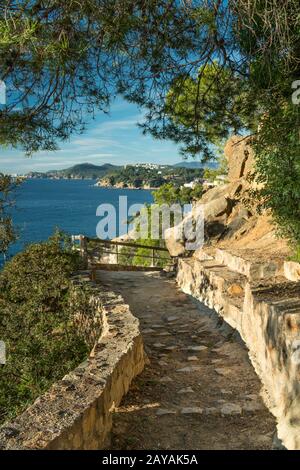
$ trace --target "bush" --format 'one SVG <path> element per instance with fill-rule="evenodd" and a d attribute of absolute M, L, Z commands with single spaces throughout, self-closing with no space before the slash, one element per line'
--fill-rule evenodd
<path fill-rule="evenodd" d="M 166 183 L 153 193 L 153 196 L 155 203 L 161 205 L 166 204 L 170 205 L 174 204 L 178 204 L 182 205 L 186 204 L 190 204 L 195 201 L 199 200 L 202 196 L 203 188 L 201 184 L 197 184 L 194 188 L 184 187 L 178 187 L 171 183 Z"/>
<path fill-rule="evenodd" d="M 46 242 L 28 246 L 25 251 L 15 256 L 4 268 L 0 275 L 0 339 L 6 342 L 7 364 L 0 367 L 0 423 L 16 415 L 25 408 L 54 382 L 78 365 L 86 356 L 88 352 L 88 345 L 76 327 L 73 320 L 74 312 L 73 298 L 74 288 L 70 278 L 72 273 L 80 267 L 80 260 L 77 254 L 71 251 L 68 241 L 57 234 Z M 82 302 L 88 300 L 83 298 Z"/>
<path fill-rule="evenodd" d="M 119 259 L 120 264 L 134 266 L 153 267 L 152 261 L 152 247 L 165 247 L 163 240 L 159 240 L 145 239 L 140 238 L 134 241 L 139 244 L 147 246 L 145 248 L 141 248 L 134 249 L 131 247 L 124 247 L 121 251 Z M 171 264 L 172 260 L 167 251 L 156 250 L 154 253 L 155 258 L 154 262 L 154 266 L 163 268 Z M 148 246 L 150 248 L 146 248 Z"/>
<path fill-rule="evenodd" d="M 292 256 L 289 257 L 289 260 L 292 261 L 300 263 L 300 245 L 293 244 L 293 251 Z"/>
<path fill-rule="evenodd" d="M 268 114 L 265 118 L 262 124 L 259 138 L 253 140 L 253 144 L 256 154 L 256 171 L 255 178 L 259 186 L 257 190 L 253 191 L 253 196 L 259 200 L 260 208 L 269 210 L 275 222 L 277 223 L 279 235 L 287 238 L 295 250 L 300 244 L 300 152 L 299 127 L 300 116 L 298 107 L 292 104 L 282 108 L 278 107 Z"/>

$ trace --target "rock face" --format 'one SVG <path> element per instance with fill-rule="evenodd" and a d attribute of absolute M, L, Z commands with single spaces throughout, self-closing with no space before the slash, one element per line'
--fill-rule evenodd
<path fill-rule="evenodd" d="M 279 240 L 276 236 L 276 230 L 267 214 L 257 215 L 255 206 L 249 197 L 250 184 L 246 179 L 253 168 L 254 158 L 249 139 L 233 136 L 227 143 L 225 147 L 225 154 L 227 158 L 229 170 L 228 177 L 229 183 L 209 189 L 195 205 L 192 211 L 180 225 L 165 232 L 165 241 L 171 256 L 191 256 L 194 252 L 188 248 L 183 228 L 190 219 L 196 221 L 198 216 L 204 218 L 204 247 L 213 246 L 229 249 L 233 246 L 238 249 L 245 251 L 261 250 L 263 256 L 269 260 L 273 258 L 274 252 L 285 257 L 289 254 L 289 249 L 285 240 Z"/>
<path fill-rule="evenodd" d="M 249 172 L 253 165 L 253 152 L 250 147 L 248 139 L 243 139 L 236 137 L 232 137 L 228 142 L 225 148 L 225 153 L 228 161 L 229 173 L 228 175 L 229 183 L 208 190 L 194 207 L 191 214 L 186 217 L 178 226 L 165 232 L 165 239 L 167 248 L 172 256 L 180 256 L 187 253 L 187 236 L 185 233 L 185 226 L 189 224 L 191 220 L 196 220 L 203 216 L 204 221 L 205 241 L 222 238 L 228 238 L 236 230 L 242 228 L 249 215 L 248 210 L 239 203 L 242 194 L 247 189 L 249 185 L 246 181 L 245 177 Z"/>
<path fill-rule="evenodd" d="M 228 177 L 229 181 L 234 181 L 239 179 L 243 177 L 245 178 L 253 168 L 254 164 L 254 156 L 252 148 L 251 150 L 250 142 L 249 138 L 245 138 L 234 136 L 228 140 L 224 149 L 224 152 L 228 162 L 228 169 L 229 167 Z"/>
<path fill-rule="evenodd" d="M 186 250 L 188 229 L 184 228 L 189 226 L 191 220 L 198 220 L 199 216 L 204 218 L 204 227 L 206 239 L 219 236 L 226 231 L 227 221 L 236 203 L 241 187 L 240 182 L 233 182 L 228 184 L 208 190 L 197 204 L 193 208 L 191 213 L 176 227 L 165 231 L 165 239 L 167 248 L 172 256 L 178 256 L 184 254 Z"/>

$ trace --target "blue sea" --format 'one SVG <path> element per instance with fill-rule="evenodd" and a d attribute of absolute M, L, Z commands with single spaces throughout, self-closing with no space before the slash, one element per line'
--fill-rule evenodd
<path fill-rule="evenodd" d="M 25 180 L 17 190 L 14 199 L 16 204 L 12 211 L 12 217 L 20 238 L 9 250 L 9 257 L 22 250 L 26 244 L 46 240 L 57 227 L 70 234 L 82 234 L 92 237 L 96 237 L 96 227 L 101 218 L 96 215 L 97 206 L 104 203 L 111 204 L 116 208 L 117 216 L 117 236 L 124 234 L 126 221 L 122 221 L 124 228 L 120 234 L 118 216 L 119 196 L 127 196 L 128 206 L 153 202 L 152 191 L 144 190 L 134 190 L 103 188 L 95 186 L 96 180 L 65 180 L 33 179 Z"/>

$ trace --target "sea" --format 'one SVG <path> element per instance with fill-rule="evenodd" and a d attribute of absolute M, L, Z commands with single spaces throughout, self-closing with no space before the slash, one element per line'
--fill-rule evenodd
<path fill-rule="evenodd" d="M 11 211 L 13 221 L 18 233 L 18 240 L 11 247 L 7 255 L 7 259 L 24 249 L 28 244 L 46 240 L 58 228 L 71 235 L 81 234 L 96 238 L 96 228 L 100 218 L 96 214 L 98 206 L 102 204 L 111 204 L 116 210 L 117 219 L 116 230 L 116 236 L 123 235 L 126 231 L 126 220 L 122 220 L 121 234 L 119 226 L 119 196 L 126 196 L 128 208 L 134 204 L 150 204 L 153 200 L 152 191 L 144 190 L 104 188 L 95 186 L 96 180 L 85 180 L 63 179 L 59 180 L 49 179 L 26 179 L 16 191 L 14 197 L 15 204 Z"/>

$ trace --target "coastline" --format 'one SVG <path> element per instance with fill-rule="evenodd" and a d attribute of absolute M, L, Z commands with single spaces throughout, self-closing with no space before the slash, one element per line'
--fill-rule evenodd
<path fill-rule="evenodd" d="M 57 226 L 63 231 L 69 234 L 83 233 L 93 238 L 96 234 L 96 227 L 100 220 L 96 213 L 98 206 L 103 203 L 107 203 L 113 205 L 118 213 L 119 201 L 119 195 L 126 195 L 128 199 L 128 207 L 134 204 L 150 204 L 154 201 L 150 190 L 142 190 L 134 191 L 125 189 L 113 190 L 109 188 L 95 187 L 96 179 L 86 179 L 82 180 L 74 179 L 27 179 L 17 190 L 15 197 L 15 206 L 11 210 L 13 221 L 19 232 L 18 240 L 10 248 L 8 256 L 12 256 L 23 250 L 27 244 L 36 243 L 47 240 Z M 119 236 L 119 224 L 117 224 L 117 236 Z"/>
<path fill-rule="evenodd" d="M 94 186 L 100 188 L 114 189 L 118 190 L 122 189 L 129 190 L 151 190 L 151 191 L 159 189 L 158 187 L 151 187 L 147 185 L 139 187 L 130 186 L 116 185 L 111 185 L 95 183 Z"/>

